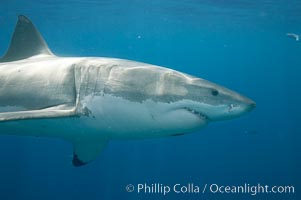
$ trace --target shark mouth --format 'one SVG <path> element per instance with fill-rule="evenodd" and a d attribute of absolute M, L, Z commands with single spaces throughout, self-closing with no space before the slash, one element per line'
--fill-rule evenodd
<path fill-rule="evenodd" d="M 209 117 L 200 112 L 187 107 L 184 107 L 184 109 L 193 114 L 197 116 L 203 120 L 209 120 Z"/>

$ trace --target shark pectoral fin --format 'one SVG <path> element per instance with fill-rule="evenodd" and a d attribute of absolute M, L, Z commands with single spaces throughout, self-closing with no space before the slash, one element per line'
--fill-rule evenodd
<path fill-rule="evenodd" d="M 96 159 L 96 158 L 107 145 L 108 143 L 108 139 L 102 139 L 100 140 L 81 140 L 73 142 L 73 160 L 72 162 L 75 167 L 83 166 L 84 165 Z"/>
<path fill-rule="evenodd" d="M 45 41 L 39 32 L 28 18 L 22 15 L 20 15 L 16 26 L 14 32 L 10 45 L 6 53 L 0 60 L 0 62 L 6 62 L 15 61 L 31 57 L 32 56 L 44 54 L 42 55 L 53 55 Z"/>
<path fill-rule="evenodd" d="M 37 110 L 20 111 L 6 112 L 0 112 L 0 122 L 10 121 L 17 120 L 21 120 L 40 119 L 50 118 L 69 117 L 79 115 L 77 112 L 76 106 L 70 105 L 58 105 L 60 106 L 55 106 L 43 109 Z"/>

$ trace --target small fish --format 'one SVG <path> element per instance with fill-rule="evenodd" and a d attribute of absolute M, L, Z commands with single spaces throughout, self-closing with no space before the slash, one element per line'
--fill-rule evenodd
<path fill-rule="evenodd" d="M 300 37 L 300 35 L 293 33 L 287 33 L 286 35 L 289 37 L 293 38 L 297 41 L 299 41 Z"/>

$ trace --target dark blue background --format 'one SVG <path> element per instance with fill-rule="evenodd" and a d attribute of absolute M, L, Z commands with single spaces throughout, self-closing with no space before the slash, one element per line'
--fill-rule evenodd
<path fill-rule="evenodd" d="M 226 185 L 256 184 L 283 185 L 295 185 L 295 194 L 259 195 L 255 196 L 234 194 L 220 195 L 207 194 L 203 195 L 167 195 L 168 199 L 299 199 L 301 182 L 300 144 L 301 140 L 300 116 L 301 89 L 301 43 L 286 36 L 290 31 L 301 35 L 301 0 L 266 0 L 258 1 L 226 0 L 194 0 L 180 1 L 164 0 L 140 1 L 106 0 L 50 1 L 32 0 L 28 1 L 4 0 L 0 2 L 0 52 L 4 54 L 19 13 L 31 18 L 42 34 L 55 54 L 62 56 L 109 56 L 141 61 L 168 67 L 213 81 L 246 95 L 256 101 L 257 107 L 253 112 L 241 118 L 231 121 L 213 123 L 200 132 L 178 137 L 136 141 L 112 141 L 102 155 L 94 162 L 82 168 L 74 168 L 71 164 L 72 146 L 67 142 L 55 139 L 7 136 L 0 136 L 0 199 L 65 199 L 163 199 L 162 195 L 127 193 L 124 188 L 129 183 L 159 183 L 172 185 L 176 183 L 185 184 L 189 182 L 202 185 L 214 183 Z"/>

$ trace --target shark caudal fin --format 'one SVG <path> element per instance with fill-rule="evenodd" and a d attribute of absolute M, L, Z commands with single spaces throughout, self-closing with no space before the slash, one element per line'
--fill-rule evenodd
<path fill-rule="evenodd" d="M 28 18 L 22 15 L 20 15 L 11 40 L 10 45 L 6 53 L 0 60 L 0 62 L 8 62 L 20 60 L 28 58 L 37 55 L 53 55 L 53 53 L 49 50 L 48 46 L 43 38 L 40 34 L 39 32 Z"/>

